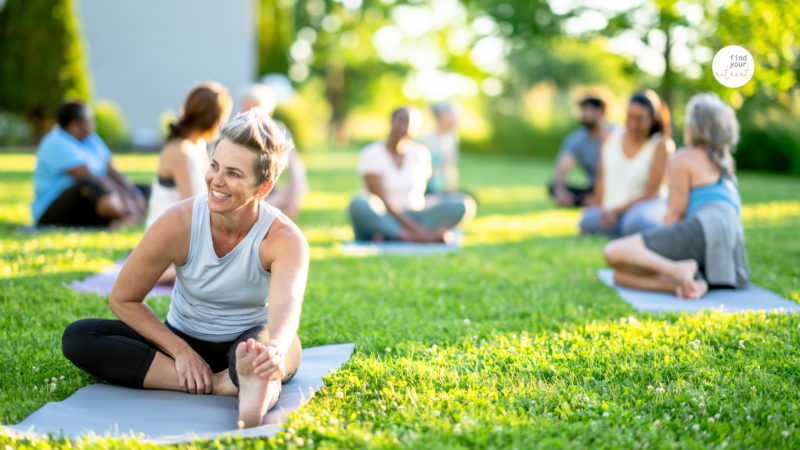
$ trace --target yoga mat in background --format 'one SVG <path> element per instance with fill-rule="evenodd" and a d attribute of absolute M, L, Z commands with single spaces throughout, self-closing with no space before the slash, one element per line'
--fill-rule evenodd
<path fill-rule="evenodd" d="M 339 247 L 339 250 L 342 254 L 354 256 L 369 256 L 381 254 L 418 255 L 438 254 L 456 252 L 461 249 L 461 243 L 463 239 L 463 233 L 456 230 L 455 235 L 456 239 L 454 243 L 450 244 L 442 243 L 416 243 L 400 241 L 392 241 L 378 242 L 353 240 L 342 243 Z"/>
<path fill-rule="evenodd" d="M 711 290 L 699 300 L 682 300 L 671 294 L 630 289 L 615 285 L 613 278 L 613 269 L 598 269 L 597 274 L 599 279 L 608 286 L 614 288 L 622 299 L 628 303 L 636 310 L 647 312 L 699 312 L 703 310 L 714 310 L 728 312 L 743 312 L 747 311 L 764 312 L 770 312 L 781 309 L 787 312 L 800 312 L 800 304 L 788 300 L 755 284 L 750 284 L 749 288 L 740 290 L 727 289 Z"/>
<path fill-rule="evenodd" d="M 133 389 L 103 382 L 82 388 L 64 401 L 49 403 L 16 425 L 4 426 L 15 435 L 41 439 L 46 439 L 48 434 L 77 438 L 83 436 L 130 436 L 143 434 L 146 441 L 156 444 L 176 444 L 201 439 L 212 439 L 220 435 L 251 437 L 274 436 L 286 421 L 288 413 L 295 411 L 312 397 L 324 384 L 323 377 L 342 366 L 352 355 L 354 344 L 339 344 L 304 349 L 300 367 L 294 378 L 284 385 L 279 402 L 268 414 L 262 426 L 238 431 L 238 399 L 231 397 L 196 395 L 181 392 Z"/>
<path fill-rule="evenodd" d="M 127 258 L 127 257 L 117 261 L 111 266 L 94 275 L 88 277 L 82 281 L 73 281 L 69 284 L 64 286 L 78 292 L 94 292 L 101 296 L 109 295 L 118 276 Z M 156 285 L 146 297 L 163 296 L 171 296 L 173 288 L 171 285 Z"/>

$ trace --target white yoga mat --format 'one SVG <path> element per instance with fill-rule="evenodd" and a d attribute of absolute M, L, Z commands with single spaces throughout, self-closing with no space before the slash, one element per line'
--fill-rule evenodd
<path fill-rule="evenodd" d="M 251 437 L 275 436 L 289 415 L 310 399 L 324 384 L 323 377 L 342 366 L 352 355 L 354 344 L 339 344 L 304 349 L 301 364 L 295 377 L 283 386 L 282 393 L 278 403 L 267 415 L 262 426 L 243 430 L 238 429 L 238 399 L 233 397 L 199 395 L 170 391 L 144 390 L 123 387 L 103 382 L 82 388 L 64 401 L 49 403 L 16 425 L 8 425 L 3 427 L 15 435 L 46 439 L 48 434 L 73 438 L 84 436 L 141 436 L 145 441 L 157 444 L 176 444 L 201 439 L 212 439 L 220 435 Z"/>
<path fill-rule="evenodd" d="M 99 296 L 109 295 L 120 272 L 127 258 L 127 257 L 119 260 L 99 273 L 92 275 L 81 281 L 76 280 L 68 284 L 63 285 L 77 292 L 94 292 Z M 148 293 L 147 297 L 162 296 L 171 296 L 173 289 L 173 285 L 157 285 Z"/>
<path fill-rule="evenodd" d="M 647 312 L 699 312 L 705 310 L 714 310 L 728 312 L 743 312 L 747 311 L 764 312 L 780 311 L 791 312 L 800 312 L 800 304 L 788 300 L 760 286 L 751 283 L 747 289 L 736 290 L 728 289 L 710 290 L 705 296 L 698 300 L 684 300 L 670 294 L 630 289 L 615 285 L 613 278 L 613 269 L 598 269 L 597 274 L 598 278 L 605 284 L 615 289 L 621 298 L 631 305 L 636 310 Z"/>

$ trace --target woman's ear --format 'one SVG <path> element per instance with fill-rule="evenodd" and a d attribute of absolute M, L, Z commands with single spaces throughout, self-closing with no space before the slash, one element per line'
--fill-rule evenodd
<path fill-rule="evenodd" d="M 268 195 L 272 188 L 274 184 L 274 181 L 267 181 L 261 185 L 259 190 L 257 191 L 256 196 L 261 200 L 262 200 Z"/>

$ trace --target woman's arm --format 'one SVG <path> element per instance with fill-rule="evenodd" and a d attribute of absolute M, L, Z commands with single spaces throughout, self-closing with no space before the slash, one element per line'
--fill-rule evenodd
<path fill-rule="evenodd" d="M 604 170 L 603 157 L 605 144 L 610 134 L 610 129 L 605 129 L 603 133 L 600 146 L 600 151 L 598 157 L 598 162 L 597 175 L 595 180 L 594 197 L 593 205 L 601 206 L 602 204 L 604 192 Z"/>
<path fill-rule="evenodd" d="M 671 158 L 669 165 L 669 174 L 670 184 L 668 202 L 668 206 L 663 225 L 669 225 L 683 220 L 688 207 L 690 190 L 691 190 L 691 161 L 685 151 L 680 151 Z"/>
<path fill-rule="evenodd" d="M 302 232 L 287 218 L 279 216 L 259 248 L 259 254 L 262 266 L 271 273 L 268 313 L 269 342 L 265 344 L 267 351 L 261 353 L 254 361 L 253 365 L 258 366 L 255 371 L 257 375 L 273 380 L 282 378 L 285 374 L 285 357 L 290 345 L 295 338 L 299 326 L 302 304 L 308 275 L 309 257 L 309 246 Z"/>
<path fill-rule="evenodd" d="M 113 313 L 123 322 L 175 360 L 181 386 L 186 390 L 193 393 L 210 393 L 212 388 L 211 371 L 206 362 L 190 348 L 187 343 L 168 329 L 144 301 L 145 297 L 155 285 L 161 275 L 173 262 L 178 265 L 184 264 L 188 256 L 191 230 L 192 200 L 179 203 L 163 214 L 147 231 L 124 265 L 114 285 L 109 300 L 109 305 Z"/>

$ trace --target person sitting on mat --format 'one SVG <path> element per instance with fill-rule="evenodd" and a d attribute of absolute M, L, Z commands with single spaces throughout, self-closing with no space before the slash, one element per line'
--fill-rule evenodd
<path fill-rule="evenodd" d="M 600 98 L 588 97 L 580 102 L 581 112 L 581 122 L 583 126 L 569 134 L 563 141 L 557 157 L 553 180 L 549 188 L 549 193 L 560 207 L 571 207 L 588 206 L 593 204 L 596 178 L 600 152 L 601 139 L 606 128 L 605 115 L 605 103 Z M 588 185 L 584 187 L 569 186 L 566 180 L 567 176 L 576 163 L 584 170 L 588 179 Z"/>
<path fill-rule="evenodd" d="M 396 240 L 416 242 L 452 242 L 454 237 L 450 229 L 458 225 L 474 212 L 475 206 L 470 197 L 460 200 L 449 199 L 426 209 L 425 192 L 428 179 L 431 174 L 431 158 L 427 148 L 413 141 L 420 128 L 422 117 L 421 111 L 413 107 L 406 107 L 395 110 L 391 117 L 391 131 L 387 142 L 374 142 L 361 151 L 357 170 L 363 181 L 362 193 L 348 205 L 356 240 L 370 241 Z"/>
<path fill-rule="evenodd" d="M 155 179 L 152 184 L 152 191 L 146 223 L 148 228 L 166 211 L 177 203 L 206 191 L 205 175 L 209 166 L 209 159 L 207 143 L 218 139 L 220 127 L 225 124 L 232 110 L 233 101 L 226 88 L 220 84 L 212 82 L 205 82 L 194 87 L 187 97 L 179 120 L 170 124 L 164 147 L 159 156 L 159 163 Z"/>
<path fill-rule="evenodd" d="M 153 183 L 146 224 L 147 229 L 166 211 L 183 200 L 206 192 L 205 176 L 209 166 L 209 158 L 207 142 L 214 141 L 219 135 L 220 126 L 224 125 L 231 113 L 233 102 L 226 88 L 219 83 L 207 82 L 195 86 L 187 97 L 179 120 L 170 124 L 164 147 L 160 153 L 158 169 Z M 173 283 L 176 275 L 175 268 L 171 265 L 159 279 L 158 284 Z"/>
<path fill-rule="evenodd" d="M 279 209 L 289 217 L 295 219 L 299 214 L 303 197 L 308 190 L 306 169 L 297 149 L 293 148 L 289 153 L 289 162 L 286 171 L 288 175 L 287 183 L 283 187 L 273 189 L 266 199 L 269 204 Z M 268 86 L 260 84 L 256 84 L 249 87 L 243 96 L 241 112 L 245 112 L 256 107 L 262 107 L 272 116 L 277 104 L 276 96 Z M 292 135 L 283 122 L 275 120 L 275 122 L 280 129 L 285 132 L 287 139 L 292 140 Z"/>
<path fill-rule="evenodd" d="M 449 201 L 463 202 L 467 205 L 477 204 L 473 195 L 465 192 L 459 192 L 458 172 L 459 146 L 459 139 L 456 126 L 457 118 L 455 106 L 451 103 L 441 103 L 430 107 L 436 119 L 436 130 L 420 138 L 419 142 L 427 147 L 431 154 L 432 168 L 432 174 L 427 183 L 425 197 L 426 207 L 431 207 Z"/>
<path fill-rule="evenodd" d="M 127 178 L 114 168 L 110 151 L 103 141 L 95 132 L 95 123 L 91 109 L 79 103 L 71 102 L 62 104 L 57 111 L 58 124 L 42 139 L 36 154 L 36 165 L 33 175 L 35 197 L 31 207 L 34 224 L 38 226 L 47 225 L 77 227 L 110 227 L 114 229 L 139 222 L 144 218 L 149 188 L 134 186 Z"/>
<path fill-rule="evenodd" d="M 687 147 L 676 153 L 669 164 L 670 187 L 668 205 L 663 228 L 648 230 L 610 242 L 604 250 L 605 259 L 614 269 L 614 280 L 618 285 L 630 288 L 675 293 L 679 298 L 698 299 L 712 286 L 742 289 L 749 287 L 750 274 L 744 242 L 743 226 L 740 217 L 741 205 L 731 153 L 739 138 L 739 126 L 733 109 L 713 94 L 700 94 L 693 97 L 687 105 L 684 137 Z"/>
<path fill-rule="evenodd" d="M 240 427 L 260 426 L 267 411 L 277 403 L 282 385 L 294 375 L 301 361 L 301 345 L 297 334 L 309 263 L 309 247 L 303 234 L 291 220 L 263 201 L 287 163 L 287 152 L 293 147 L 263 109 L 258 108 L 237 116 L 223 128 L 205 178 L 207 193 L 182 201 L 161 215 L 145 234 L 124 265 L 110 295 L 109 307 L 119 320 L 81 319 L 67 326 L 62 338 L 63 355 L 78 367 L 99 378 L 130 387 L 239 397 Z M 166 320 L 162 323 L 143 300 L 162 274 L 173 262 L 178 276 Z"/>
<path fill-rule="evenodd" d="M 432 173 L 427 183 L 426 193 L 431 194 L 452 193 L 458 191 L 458 179 L 459 137 L 457 131 L 457 118 L 454 106 L 449 103 L 441 103 L 430 107 L 436 120 L 436 130 L 421 137 L 419 142 L 427 147 L 431 155 Z"/>
<path fill-rule="evenodd" d="M 666 211 L 664 193 L 666 165 L 670 154 L 674 151 L 674 142 L 670 139 L 669 111 L 653 91 L 634 94 L 629 104 L 626 125 L 615 127 L 604 132 L 595 188 L 595 205 L 585 209 L 580 222 L 581 234 L 599 234 L 614 238 L 633 234 L 649 228 L 660 226 Z"/>

